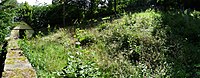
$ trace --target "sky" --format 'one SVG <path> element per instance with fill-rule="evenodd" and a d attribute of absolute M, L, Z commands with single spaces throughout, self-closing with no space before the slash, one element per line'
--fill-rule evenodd
<path fill-rule="evenodd" d="M 29 3 L 30 5 L 34 5 L 45 4 L 46 3 L 47 4 L 51 4 L 52 2 L 52 0 L 17 0 L 19 4 L 20 3 L 24 3 L 25 1 Z"/>

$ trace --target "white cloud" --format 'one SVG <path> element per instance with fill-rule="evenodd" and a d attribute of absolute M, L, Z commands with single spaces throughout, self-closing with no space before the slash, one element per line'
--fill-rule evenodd
<path fill-rule="evenodd" d="M 44 3 L 48 4 L 52 4 L 52 0 L 17 0 L 18 3 L 23 3 L 28 2 L 28 4 L 33 5 L 46 4 Z"/>

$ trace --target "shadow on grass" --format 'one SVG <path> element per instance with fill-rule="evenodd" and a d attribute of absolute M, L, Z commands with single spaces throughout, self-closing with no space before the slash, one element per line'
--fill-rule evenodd
<path fill-rule="evenodd" d="M 0 55 L 0 66 L 1 64 L 0 69 L 0 77 L 2 77 L 2 73 L 4 70 L 4 66 L 7 52 L 7 49 L 6 48 L 8 44 L 7 40 L 6 42 L 4 42 Z"/>
<path fill-rule="evenodd" d="M 158 33 L 160 37 L 164 37 L 166 41 L 165 42 L 165 46 L 167 50 L 166 55 L 168 62 L 173 64 L 172 69 L 170 73 L 172 73 L 172 77 L 183 77 L 196 78 L 200 77 L 200 74 L 197 73 L 200 72 L 200 20 L 198 17 L 200 16 L 197 14 L 192 13 L 188 12 L 186 13 L 176 12 L 165 12 L 161 13 L 162 17 L 162 26 L 157 29 L 157 30 L 166 32 L 164 34 L 166 35 L 161 35 L 161 32 Z"/>

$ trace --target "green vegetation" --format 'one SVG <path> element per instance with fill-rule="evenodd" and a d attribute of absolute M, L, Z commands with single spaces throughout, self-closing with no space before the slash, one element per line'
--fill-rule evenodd
<path fill-rule="evenodd" d="M 193 0 L 189 1 L 183 0 L 178 1 L 174 0 L 169 1 L 165 0 L 108 0 L 108 2 L 104 2 L 100 0 L 53 0 L 53 4 L 44 6 L 31 6 L 27 3 L 21 4 L 17 4 L 18 7 L 11 9 L 13 10 L 5 9 L 7 11 L 0 11 L 0 18 L 8 18 L 0 21 L 0 28 L 4 28 L 0 32 L 0 40 L 3 41 L 5 36 L 9 31 L 13 23 L 11 18 L 15 18 L 16 21 L 24 21 L 31 26 L 36 32 L 34 38 L 28 39 L 23 39 L 18 42 L 21 48 L 37 72 L 37 77 L 54 77 L 58 78 L 61 77 L 72 78 L 76 77 L 80 78 L 101 77 L 107 78 L 112 77 L 121 78 L 125 77 L 136 78 L 178 78 L 188 78 L 192 77 L 196 78 L 200 77 L 200 43 L 200 18 L 199 5 L 190 3 L 198 3 L 198 0 Z M 101 3 L 101 7 L 99 7 Z"/>
<path fill-rule="evenodd" d="M 23 49 L 33 65 L 37 69 L 39 77 L 45 76 L 56 77 L 117 77 L 171 77 L 199 77 L 199 69 L 190 69 L 193 68 L 198 68 L 199 62 L 198 54 L 199 47 L 198 49 L 199 43 L 198 37 L 199 29 L 199 11 L 194 11 L 190 13 L 173 12 L 166 13 L 153 11 L 154 10 L 148 10 L 144 12 L 124 14 L 118 19 L 113 20 L 111 23 L 106 21 L 101 23 L 96 27 L 91 29 L 76 29 L 76 33 L 74 37 L 70 35 L 68 30 L 57 30 L 58 32 L 52 33 L 48 36 L 43 37 L 39 36 L 30 40 L 22 40 L 20 43 Z M 76 43 L 80 41 L 80 44 Z"/>
<path fill-rule="evenodd" d="M 3 64 L 5 60 L 6 53 L 7 51 L 6 52 L 7 42 L 5 40 L 5 38 L 9 33 L 11 26 L 12 28 L 13 19 L 15 15 L 15 11 L 14 9 L 16 8 L 14 8 L 16 5 L 16 0 L 1 0 L 0 5 L 0 60 L 1 58 L 0 63 L 0 72 L 4 71 L 3 70 Z M 3 73 L 0 73 L 0 77 L 2 74 Z"/>
<path fill-rule="evenodd" d="M 15 8 L 14 8 L 16 5 L 16 1 L 14 0 L 4 0 L 6 1 L 3 0 L 0 5 L 1 9 L 0 7 L 0 30 L 1 28 L 0 33 L 0 44 L 4 44 L 2 43 L 6 40 L 4 40 L 6 36 L 6 34 L 7 36 L 9 32 L 11 27 L 12 27 L 13 19 L 15 15 Z"/>

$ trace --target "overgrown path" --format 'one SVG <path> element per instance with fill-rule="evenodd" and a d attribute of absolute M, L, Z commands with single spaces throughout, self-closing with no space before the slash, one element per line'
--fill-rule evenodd
<path fill-rule="evenodd" d="M 5 63 L 4 70 L 2 78 L 36 78 L 36 72 L 33 68 L 28 60 L 23 54 L 22 50 L 19 47 L 17 43 L 19 41 L 17 40 L 11 39 L 13 40 L 8 41 L 7 53 Z"/>

